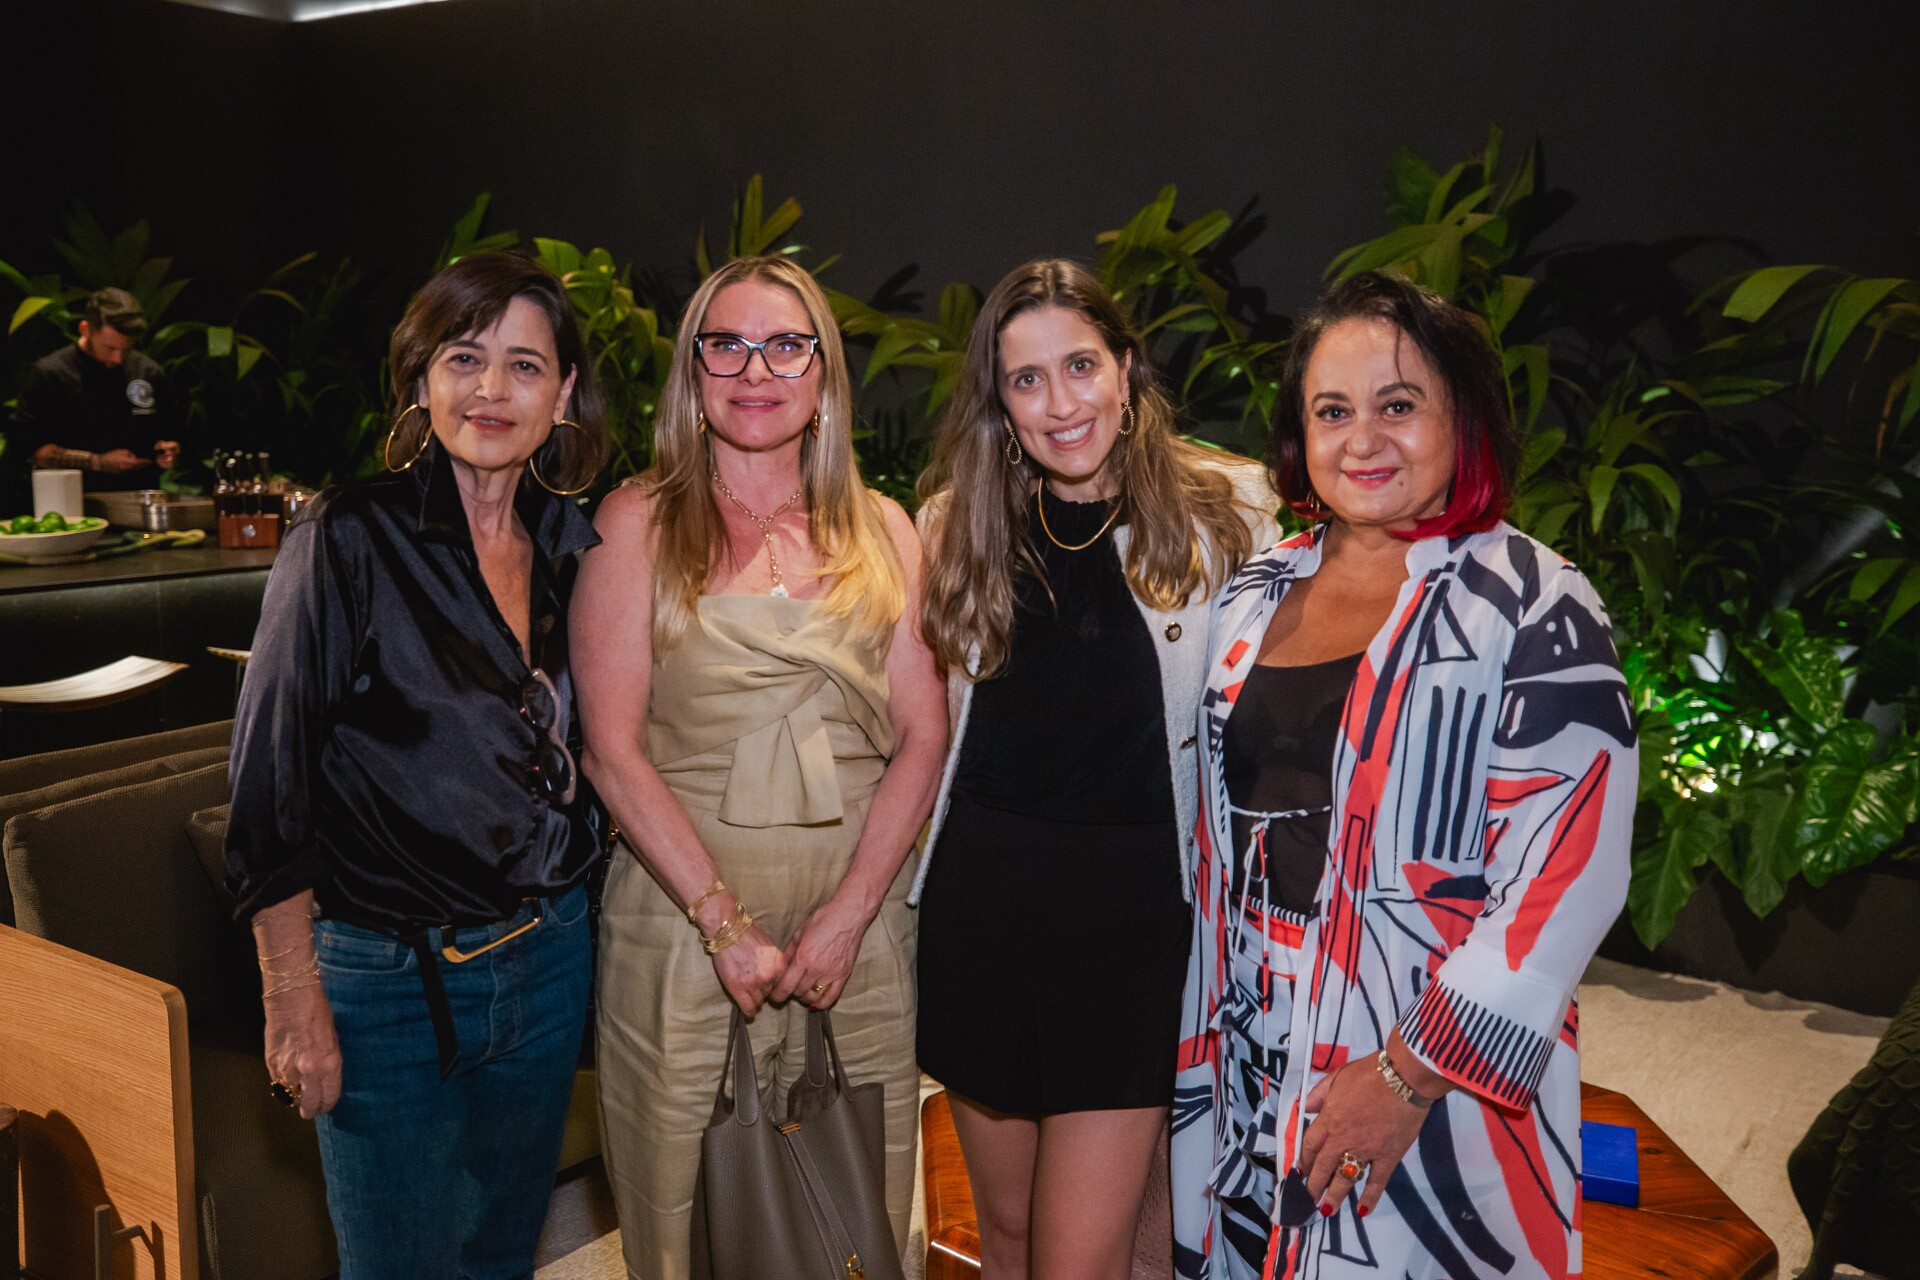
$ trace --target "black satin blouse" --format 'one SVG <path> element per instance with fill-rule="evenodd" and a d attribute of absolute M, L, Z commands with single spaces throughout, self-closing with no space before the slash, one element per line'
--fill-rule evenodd
<path fill-rule="evenodd" d="M 436 442 L 407 472 L 358 481 L 323 494 L 290 525 L 271 573 L 237 709 L 230 774 L 232 802 L 225 857 L 241 918 L 312 888 L 323 915 L 401 936 L 432 925 L 472 926 L 507 918 L 524 898 L 560 894 L 584 881 L 598 855 L 584 783 L 568 809 L 556 809 L 537 791 L 529 767 L 542 740 L 520 710 L 529 667 L 481 575 L 451 466 Z M 581 550 L 599 541 L 580 509 L 523 479 L 515 508 L 534 545 L 530 640 L 531 658 L 558 687 L 567 739 L 577 758 L 579 737 L 566 651 L 565 609 Z"/>

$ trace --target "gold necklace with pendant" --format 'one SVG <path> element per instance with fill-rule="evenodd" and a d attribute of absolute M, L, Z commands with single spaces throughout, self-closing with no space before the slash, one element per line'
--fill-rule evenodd
<path fill-rule="evenodd" d="M 729 488 L 716 468 L 712 474 L 712 479 L 723 495 L 760 528 L 769 557 L 772 580 L 770 596 L 788 599 L 790 594 L 784 585 L 772 534 L 772 523 L 787 509 L 802 497 L 802 490 L 798 489 L 769 515 L 762 516 L 747 507 Z"/>

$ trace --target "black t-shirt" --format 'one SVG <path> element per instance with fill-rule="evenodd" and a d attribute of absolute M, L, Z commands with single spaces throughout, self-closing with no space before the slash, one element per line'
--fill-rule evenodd
<path fill-rule="evenodd" d="M 1042 489 L 1049 529 L 1071 547 L 1099 537 L 1083 550 L 1065 551 L 1041 533 L 1036 512 L 1029 509 L 1030 535 L 1047 576 L 1047 585 L 1027 576 L 1018 579 L 1009 660 L 1002 674 L 976 684 L 953 789 L 983 805 L 1044 820 L 1104 824 L 1171 823 L 1175 815 L 1159 666 L 1154 643 L 1132 592 L 1107 523 L 1108 503 L 1064 503 Z"/>
<path fill-rule="evenodd" d="M 157 440 L 178 438 L 179 409 L 160 363 L 142 352 L 129 351 L 121 368 L 109 368 L 81 350 L 75 343 L 37 361 L 23 383 L 12 419 L 10 448 L 24 464 L 41 447 L 48 444 L 100 453 L 123 448 L 150 460 Z M 123 472 L 86 472 L 85 487 L 94 490 L 118 490 L 154 487 L 158 480 L 158 467 L 150 465 Z"/>

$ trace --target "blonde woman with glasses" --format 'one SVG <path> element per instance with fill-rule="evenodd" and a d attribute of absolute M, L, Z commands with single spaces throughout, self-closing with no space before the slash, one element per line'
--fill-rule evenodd
<path fill-rule="evenodd" d="M 623 834 L 608 874 L 599 957 L 599 1064 L 605 1152 L 630 1276 L 672 1280 L 689 1275 L 690 1225 L 700 1151 L 729 1037 L 730 1003 L 748 1015 L 757 1075 L 783 1098 L 804 1065 L 807 1010 L 829 1009 L 849 1077 L 886 1087 L 888 1204 L 897 1243 L 904 1251 L 912 1196 L 918 1084 L 912 1041 L 914 924 L 906 905 L 912 843 L 930 808 L 947 732 L 942 687 L 919 630 L 920 544 L 902 508 L 864 487 L 853 456 L 851 396 L 844 352 L 827 301 L 813 278 L 785 258 L 736 259 L 710 276 L 687 305 L 656 423 L 655 466 L 606 498 L 596 521 L 603 543 L 584 559 L 572 629 L 588 773 Z"/>
<path fill-rule="evenodd" d="M 924 624 L 935 654 L 953 675 L 950 696 L 955 732 L 925 859 L 918 1045 L 921 1067 L 947 1087 L 979 1214 L 984 1280 L 1116 1280 L 1128 1275 L 1141 1205 L 1171 1103 L 1191 919 L 1185 898 L 1197 788 L 1195 730 L 1212 597 L 1250 553 L 1275 541 L 1275 499 L 1257 465 L 1182 441 L 1141 340 L 1111 295 L 1083 265 L 1055 259 L 1018 267 L 985 300 L 922 487 L 929 562 Z M 1161 1221 L 1156 1252 L 1171 1249 L 1171 1225 Z"/>

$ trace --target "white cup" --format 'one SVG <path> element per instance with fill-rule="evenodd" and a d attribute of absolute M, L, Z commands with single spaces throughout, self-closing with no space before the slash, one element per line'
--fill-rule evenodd
<path fill-rule="evenodd" d="M 42 469 L 33 471 L 32 482 L 35 519 L 41 518 L 50 512 L 56 511 L 71 521 L 84 518 L 82 472 L 72 469 Z"/>

